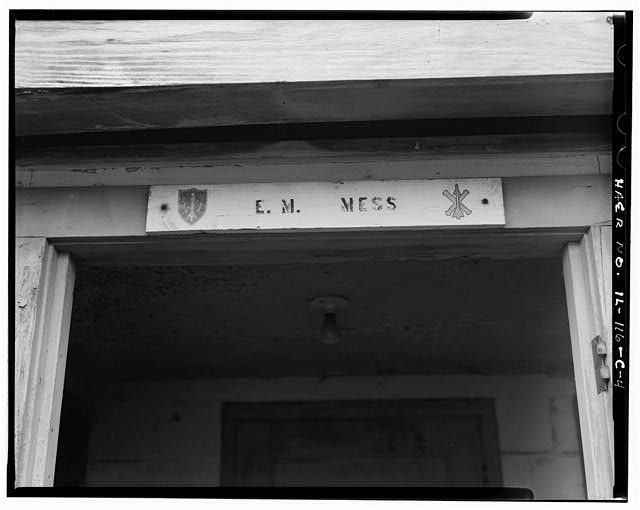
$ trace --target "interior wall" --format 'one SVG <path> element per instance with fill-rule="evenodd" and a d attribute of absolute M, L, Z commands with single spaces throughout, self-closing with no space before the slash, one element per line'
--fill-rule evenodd
<path fill-rule="evenodd" d="M 271 401 L 412 398 L 495 398 L 504 486 L 530 488 L 536 499 L 585 499 L 586 491 L 575 398 L 575 383 L 571 377 L 541 375 L 490 376 L 474 375 L 300 378 L 238 379 L 204 379 L 188 381 L 105 383 L 94 388 L 94 420 L 90 441 L 86 484 L 92 486 L 167 486 L 217 486 L 220 478 L 220 408 L 224 401 Z"/>

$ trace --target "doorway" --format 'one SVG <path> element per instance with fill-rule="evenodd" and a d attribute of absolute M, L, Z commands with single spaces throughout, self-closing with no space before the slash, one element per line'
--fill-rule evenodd
<path fill-rule="evenodd" d="M 344 257 L 335 249 L 332 257 L 300 262 L 272 258 L 258 262 L 173 266 L 80 266 L 76 280 L 65 392 L 92 403 L 84 486 L 139 486 L 298 485 L 439 485 L 522 487 L 532 490 L 536 498 L 583 499 L 585 488 L 575 400 L 575 389 L 561 261 L 554 258 L 485 259 L 437 258 L 399 251 Z M 335 293 L 349 298 L 350 306 L 336 316 L 343 340 L 330 346 L 321 341 L 322 314 L 308 305 L 315 296 Z M 247 413 L 253 413 L 252 426 L 240 425 Z"/>
<path fill-rule="evenodd" d="M 436 487 L 467 486 L 502 486 L 501 467 L 493 400 L 487 399 L 464 400 L 400 400 L 224 404 L 222 411 L 222 484 L 242 486 L 398 486 Z"/>

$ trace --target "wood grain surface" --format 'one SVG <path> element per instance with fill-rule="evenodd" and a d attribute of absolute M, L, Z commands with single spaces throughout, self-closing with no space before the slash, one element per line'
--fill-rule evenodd
<path fill-rule="evenodd" d="M 53 486 L 60 418 L 75 276 L 75 266 L 68 253 L 58 253 L 43 239 L 32 239 L 16 238 L 16 259 L 28 258 L 16 266 L 16 279 L 19 285 L 16 289 L 17 310 L 16 337 L 16 487 Z"/>
<path fill-rule="evenodd" d="M 598 393 L 594 375 L 593 354 L 590 343 L 595 336 L 602 333 L 598 319 L 601 313 L 599 298 L 592 290 L 591 282 L 599 280 L 597 273 L 602 271 L 603 267 L 597 267 L 589 262 L 593 255 L 588 252 L 595 250 L 601 251 L 601 246 L 595 246 L 591 231 L 580 243 L 569 243 L 563 251 L 563 275 L 564 275 L 576 387 L 587 491 L 588 499 L 608 499 L 613 497 L 614 474 L 610 430 L 611 413 L 609 406 L 610 394 L 606 392 Z"/>
<path fill-rule="evenodd" d="M 17 136 L 120 131 L 298 123 L 352 122 L 429 119 L 462 119 L 594 115 L 610 115 L 613 80 L 613 73 L 504 77 L 423 79 L 417 80 L 369 80 L 359 81 L 197 85 L 113 88 L 82 88 L 19 90 L 15 97 L 16 118 L 15 127 Z"/>
<path fill-rule="evenodd" d="M 390 79 L 532 75 L 612 72 L 613 27 L 606 22 L 607 12 L 538 12 L 526 20 L 476 21 L 395 20 L 257 20 L 17 21 L 15 44 L 15 84 L 17 88 L 156 86 L 160 85 Z"/>
<path fill-rule="evenodd" d="M 340 180 L 458 178 L 611 174 L 611 149 L 609 137 L 602 133 L 567 133 L 485 136 L 417 137 L 300 141 L 157 144 L 118 146 L 111 145 L 32 148 L 18 151 L 16 159 L 16 186 L 21 187 L 56 187 L 212 184 L 282 181 L 307 182 L 317 180 L 336 181 Z"/>
<path fill-rule="evenodd" d="M 33 378 L 31 353 L 37 343 L 39 326 L 37 320 L 41 314 L 44 301 L 43 288 L 45 284 L 48 260 L 47 243 L 45 237 L 33 238 L 16 237 L 15 244 L 15 342 L 14 346 L 15 364 L 14 416 L 15 422 L 14 435 L 15 467 L 16 479 L 21 479 L 27 464 L 25 451 L 32 435 L 31 427 L 32 419 L 28 398 L 30 391 L 30 382 Z"/>

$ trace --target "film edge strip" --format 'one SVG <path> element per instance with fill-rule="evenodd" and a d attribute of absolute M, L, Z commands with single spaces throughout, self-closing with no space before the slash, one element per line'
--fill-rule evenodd
<path fill-rule="evenodd" d="M 631 148 L 627 142 L 631 140 L 631 105 L 632 13 L 626 12 L 613 15 L 614 33 L 614 84 L 612 108 L 613 131 L 612 144 L 613 157 L 612 180 L 612 217 L 613 221 L 612 238 L 612 339 L 612 368 L 613 412 L 615 443 L 615 457 L 613 498 L 627 500 L 628 488 L 628 411 L 629 397 L 628 392 L 629 370 L 629 284 L 630 236 Z"/>

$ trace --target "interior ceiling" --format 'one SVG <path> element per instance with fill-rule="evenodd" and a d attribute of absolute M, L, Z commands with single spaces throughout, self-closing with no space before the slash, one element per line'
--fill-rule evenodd
<path fill-rule="evenodd" d="M 506 373 L 535 372 L 572 374 L 569 329 L 560 260 L 468 261 L 457 259 L 426 263 L 418 261 L 371 261 L 307 264 L 188 267 L 91 268 L 77 272 L 68 363 L 70 373 L 108 378 L 145 378 L 160 379 L 208 377 L 321 376 L 353 374 L 442 373 Z M 352 303 L 348 310 L 337 315 L 344 339 L 337 345 L 323 345 L 318 336 L 323 317 L 308 306 L 309 299 L 322 294 L 346 295 Z"/>

